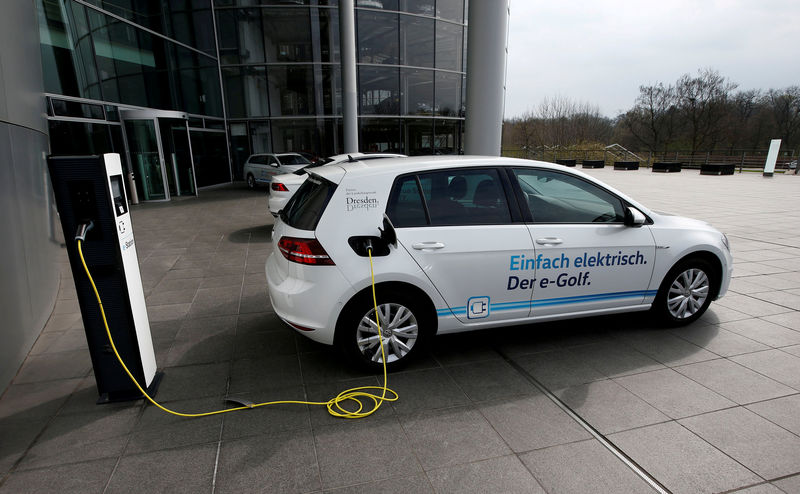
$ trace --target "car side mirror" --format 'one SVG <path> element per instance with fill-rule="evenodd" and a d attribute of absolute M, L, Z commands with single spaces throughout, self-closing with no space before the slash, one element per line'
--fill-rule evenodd
<path fill-rule="evenodd" d="M 637 227 L 642 226 L 646 221 L 646 216 L 642 212 L 632 206 L 628 206 L 625 211 L 625 226 Z"/>

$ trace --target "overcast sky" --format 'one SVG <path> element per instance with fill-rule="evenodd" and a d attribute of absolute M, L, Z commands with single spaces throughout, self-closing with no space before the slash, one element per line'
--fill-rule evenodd
<path fill-rule="evenodd" d="M 712 68 L 739 85 L 739 89 L 766 89 L 800 85 L 800 0 L 562 0 L 511 0 L 511 14 L 509 26 L 507 84 L 505 115 L 510 118 L 535 109 L 545 97 L 560 96 L 597 105 L 604 115 L 611 117 L 632 107 L 638 94 L 638 87 L 659 82 L 672 83 L 686 72 L 696 75 L 699 68 Z"/>

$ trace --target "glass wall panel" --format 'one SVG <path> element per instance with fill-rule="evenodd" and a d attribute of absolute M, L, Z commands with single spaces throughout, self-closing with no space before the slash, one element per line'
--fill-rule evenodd
<path fill-rule="evenodd" d="M 360 114 L 386 114 L 397 115 L 399 111 L 399 69 L 394 67 L 359 66 L 359 88 Z"/>
<path fill-rule="evenodd" d="M 429 16 L 434 16 L 436 11 L 435 6 L 435 0 L 400 0 L 400 10 L 416 14 L 419 14 Z"/>
<path fill-rule="evenodd" d="M 463 27 L 459 25 L 453 24 L 446 22 L 436 21 L 436 60 L 435 64 L 436 68 L 459 71 L 461 68 L 462 53 Z"/>
<path fill-rule="evenodd" d="M 404 119 L 406 140 L 405 141 L 405 154 L 410 155 L 428 155 L 433 154 L 434 137 L 433 130 L 433 119 Z"/>
<path fill-rule="evenodd" d="M 462 75 L 458 73 L 441 72 L 437 72 L 435 78 L 435 107 L 437 115 L 446 116 L 459 116 L 461 104 L 461 85 Z"/>
<path fill-rule="evenodd" d="M 225 9 L 216 12 L 219 41 L 220 64 L 236 64 L 261 63 L 265 62 L 264 47 L 264 39 L 262 30 L 261 9 Z"/>
<path fill-rule="evenodd" d="M 401 64 L 405 65 L 425 67 L 433 67 L 434 61 L 434 29 L 435 25 L 433 19 L 427 19 L 415 16 L 404 15 L 400 15 L 400 50 Z"/>
<path fill-rule="evenodd" d="M 317 125 L 316 119 L 293 119 L 291 120 L 272 120 L 273 143 L 275 152 L 296 152 L 303 151 L 316 155 L 320 154 L 319 149 L 321 149 L 320 134 Z"/>
<path fill-rule="evenodd" d="M 360 130 L 360 138 L 361 148 L 366 151 L 373 152 L 388 152 L 403 153 L 402 132 L 400 121 L 395 119 L 359 118 Z"/>
<path fill-rule="evenodd" d="M 460 121 L 452 120 L 442 120 L 436 119 L 434 125 L 434 154 L 458 154 L 460 150 L 459 139 L 460 134 L 459 130 L 460 126 Z"/>
<path fill-rule="evenodd" d="M 308 9 L 284 9 L 273 8 L 264 10 L 262 16 L 265 50 L 267 62 L 313 62 L 312 54 L 310 15 Z"/>
<path fill-rule="evenodd" d="M 265 67 L 226 67 L 222 69 L 223 79 L 225 90 L 228 116 L 233 118 L 269 116 L 269 110 L 267 96 L 267 84 Z"/>
<path fill-rule="evenodd" d="M 251 151 L 253 154 L 260 153 L 268 153 L 272 152 L 272 143 L 270 135 L 270 126 L 268 122 L 250 122 L 249 125 L 250 129 L 251 147 Z"/>
<path fill-rule="evenodd" d="M 86 0 L 90 3 L 111 13 L 154 31 L 211 54 L 215 51 L 214 45 L 211 7 L 208 2 L 188 0 L 165 0 L 161 1 L 143 0 Z"/>
<path fill-rule="evenodd" d="M 377 9 L 394 10 L 398 10 L 398 0 L 355 0 L 355 6 L 360 7 Z"/>
<path fill-rule="evenodd" d="M 433 70 L 407 69 L 401 69 L 401 81 L 402 95 L 401 100 L 403 108 L 402 114 L 411 115 L 433 115 L 434 109 L 434 98 Z"/>
<path fill-rule="evenodd" d="M 319 47 L 319 55 L 315 53 L 313 58 L 315 62 L 327 62 L 338 63 L 340 59 L 339 26 L 339 14 L 337 9 L 323 8 L 325 9 L 311 8 L 311 25 L 312 49 Z"/>
<path fill-rule="evenodd" d="M 398 14 L 361 10 L 357 10 L 357 40 L 359 56 L 359 62 L 381 64 L 397 64 L 399 59 Z"/>
<path fill-rule="evenodd" d="M 464 0 L 436 0 L 436 15 L 441 18 L 461 23 L 464 21 Z"/>
<path fill-rule="evenodd" d="M 315 77 L 321 81 L 321 88 L 322 92 L 321 97 L 322 106 L 321 111 L 317 111 L 318 114 L 331 115 L 342 115 L 342 98 L 340 82 L 341 80 L 341 69 L 337 66 L 315 66 Z"/>
<path fill-rule="evenodd" d="M 343 149 L 343 125 L 341 119 L 323 119 L 320 123 L 320 155 L 324 157 L 341 154 Z"/>
<path fill-rule="evenodd" d="M 178 72 L 174 83 L 177 88 L 177 108 L 190 113 L 222 116 L 221 97 L 219 88 L 218 69 L 215 61 L 178 45 L 169 44 L 172 61 L 171 66 Z"/>
<path fill-rule="evenodd" d="M 213 185 L 231 181 L 230 172 L 228 165 L 227 145 L 224 133 L 214 132 L 192 131 L 190 134 L 196 183 L 198 187 Z"/>
<path fill-rule="evenodd" d="M 239 180 L 243 179 L 242 171 L 245 162 L 250 154 L 250 149 L 246 123 L 229 123 L 229 139 L 231 151 L 231 157 L 233 164 L 234 179 Z"/>
<path fill-rule="evenodd" d="M 48 122 L 51 152 L 54 155 L 91 155 L 115 152 L 124 154 L 124 149 L 120 149 L 113 143 L 110 132 L 111 125 L 106 124 L 63 121 L 52 121 Z M 112 126 L 118 129 L 121 126 Z"/>
<path fill-rule="evenodd" d="M 290 65 L 286 66 L 268 66 L 269 93 L 271 116 L 304 115 L 315 115 L 315 107 L 313 68 L 310 64 L 297 66 Z"/>

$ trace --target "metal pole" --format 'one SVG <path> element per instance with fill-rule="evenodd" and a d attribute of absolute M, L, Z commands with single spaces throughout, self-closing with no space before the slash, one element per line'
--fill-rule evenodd
<path fill-rule="evenodd" d="M 356 71 L 356 50 L 354 10 L 354 0 L 340 0 L 339 7 L 340 42 L 342 85 L 343 140 L 343 153 L 359 152 L 358 133 L 358 118 Z"/>

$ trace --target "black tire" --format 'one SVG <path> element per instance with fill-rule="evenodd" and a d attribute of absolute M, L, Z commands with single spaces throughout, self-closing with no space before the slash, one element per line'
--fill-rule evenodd
<path fill-rule="evenodd" d="M 257 183 L 253 175 L 249 173 L 246 178 L 246 182 L 249 189 L 255 190 L 257 187 Z"/>
<path fill-rule="evenodd" d="M 708 308 L 712 299 L 718 291 L 719 279 L 713 267 L 708 261 L 698 258 L 691 258 L 682 261 L 675 265 L 667 274 L 661 284 L 651 311 L 659 321 L 668 326 L 680 326 L 689 324 L 700 318 Z"/>
<path fill-rule="evenodd" d="M 412 297 L 398 291 L 390 290 L 381 291 L 379 286 L 377 299 L 381 322 L 384 350 L 389 371 L 400 369 L 417 356 L 425 346 L 433 328 L 429 314 L 424 309 L 424 305 Z M 374 322 L 374 304 L 371 291 L 364 293 L 348 305 L 339 320 L 336 332 L 336 344 L 340 349 L 354 364 L 373 372 L 383 372 L 383 359 Z M 373 324 L 367 324 L 368 318 Z"/>

